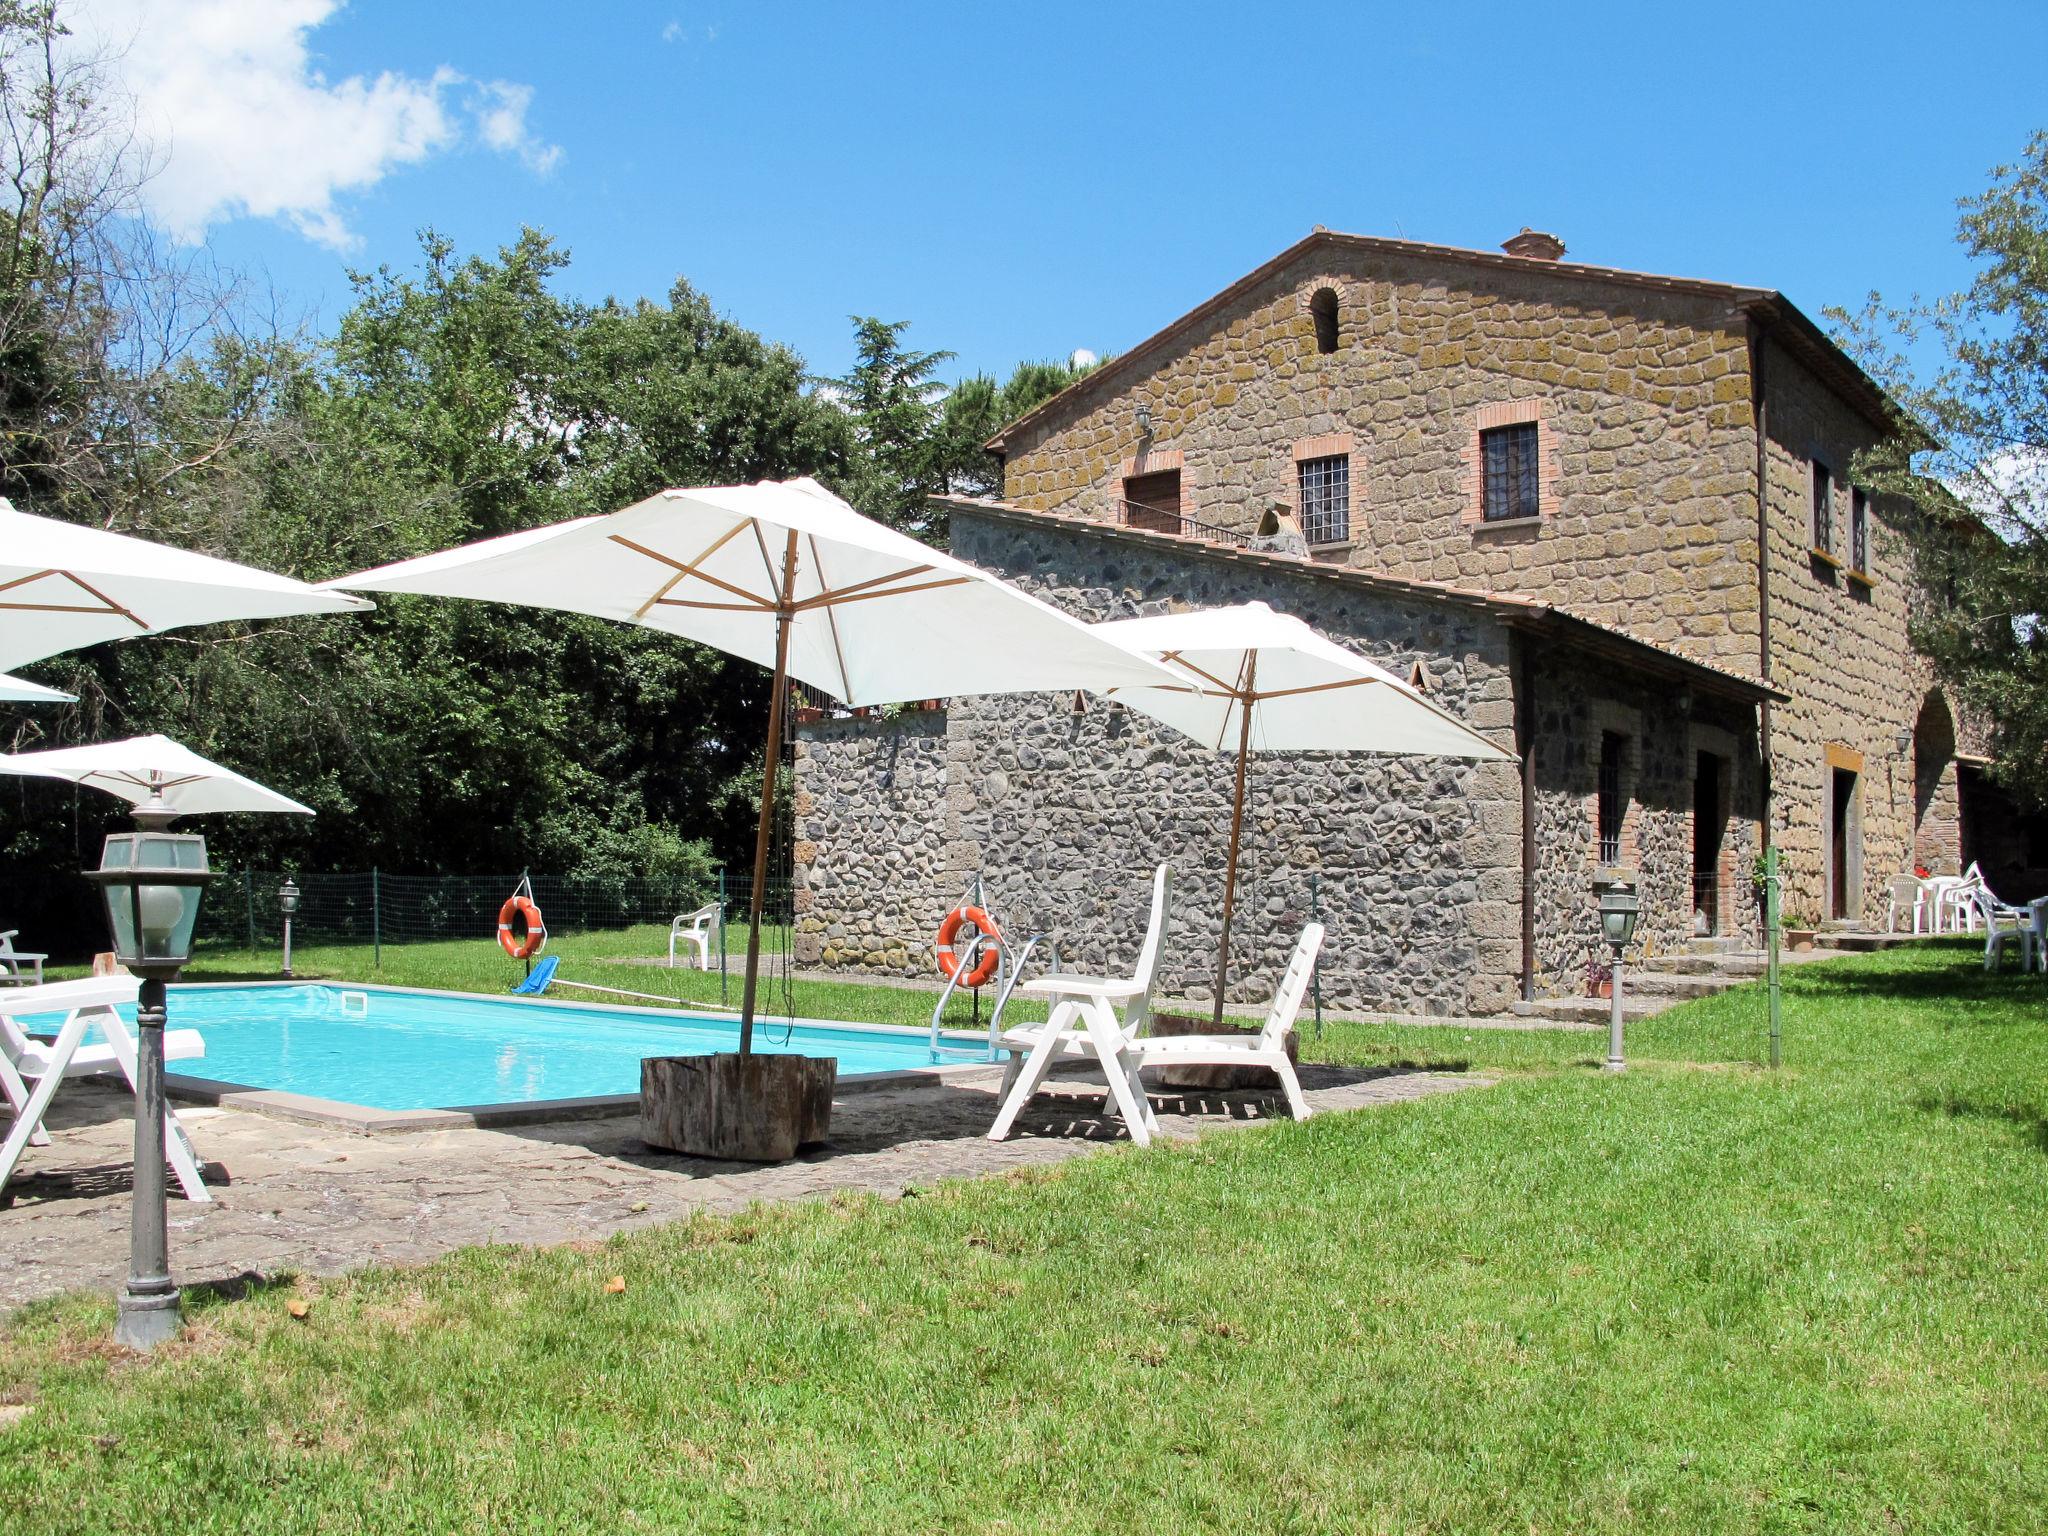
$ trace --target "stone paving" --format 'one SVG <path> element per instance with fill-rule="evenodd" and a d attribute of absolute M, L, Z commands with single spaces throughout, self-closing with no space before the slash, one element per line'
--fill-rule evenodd
<path fill-rule="evenodd" d="M 999 1075 L 992 1071 L 842 1094 L 829 1145 L 786 1165 L 717 1163 L 656 1152 L 640 1144 L 632 1116 L 529 1126 L 365 1136 L 233 1110 L 181 1108 L 216 1198 L 205 1206 L 173 1198 L 170 1210 L 173 1273 L 186 1285 L 289 1272 L 333 1274 L 375 1263 L 418 1264 L 459 1247 L 484 1243 L 548 1244 L 596 1238 L 706 1210 L 733 1210 L 758 1201 L 822 1197 L 845 1189 L 897 1196 L 906 1186 L 1057 1162 L 1125 1139 L 1120 1122 L 1099 1115 L 1100 1079 L 1057 1078 L 1034 1101 L 1008 1143 L 986 1141 Z M 132 1128 L 121 1093 L 82 1082 L 60 1094 L 49 1119 L 53 1144 L 30 1150 L 0 1200 L 0 1309 L 63 1291 L 117 1289 L 126 1271 Z M 1472 1075 L 1304 1067 L 1303 1088 L 1317 1111 L 1358 1109 L 1486 1084 Z M 1247 1125 L 1286 1111 L 1265 1093 L 1160 1093 L 1153 1098 L 1165 1136 L 1180 1138 Z"/>

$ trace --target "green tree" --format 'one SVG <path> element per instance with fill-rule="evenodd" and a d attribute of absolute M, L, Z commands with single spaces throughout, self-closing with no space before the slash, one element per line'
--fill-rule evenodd
<path fill-rule="evenodd" d="M 936 370 L 953 356 L 947 352 L 918 352 L 902 345 L 909 322 L 854 316 L 857 362 L 846 376 L 825 382 L 851 420 L 858 453 L 845 491 L 851 503 L 866 514 L 916 536 L 931 536 L 925 499 L 944 484 L 935 452 L 944 386 L 935 379 Z"/>
<path fill-rule="evenodd" d="M 2032 136 L 2020 162 L 1996 168 L 1987 191 L 1961 200 L 1957 238 L 1977 269 L 1967 289 L 1936 301 L 1889 305 L 1874 293 L 1860 314 L 1830 313 L 1844 344 L 1889 388 L 1900 409 L 1891 439 L 1858 459 L 1856 474 L 1877 489 L 1912 497 L 1923 514 L 1904 525 L 1923 599 L 1914 609 L 1912 635 L 1960 702 L 1991 724 L 1998 780 L 2028 802 L 2048 805 L 2048 559 L 2048 131 Z M 1911 358 L 1921 348 L 1932 348 L 1941 359 L 1928 378 L 1917 375 Z"/>
<path fill-rule="evenodd" d="M 1079 366 L 1061 361 L 1029 361 L 1019 364 L 1001 387 L 987 374 L 977 374 L 961 382 L 945 395 L 934 431 L 933 463 L 937 490 L 983 496 L 999 495 L 1002 484 L 1001 465 L 984 446 L 998 431 L 1101 366 L 1094 362 Z"/>

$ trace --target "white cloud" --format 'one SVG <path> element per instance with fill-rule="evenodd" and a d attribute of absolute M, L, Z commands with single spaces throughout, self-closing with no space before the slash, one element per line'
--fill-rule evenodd
<path fill-rule="evenodd" d="M 685 29 L 679 20 L 671 19 L 663 28 L 661 32 L 661 40 L 665 43 L 675 43 L 683 38 Z"/>
<path fill-rule="evenodd" d="M 534 94 L 532 86 L 503 81 L 491 81 L 478 86 L 475 108 L 479 132 L 483 142 L 494 151 L 516 154 L 535 174 L 546 175 L 552 171 L 563 154 L 559 146 L 540 142 L 531 133 L 525 119 Z"/>
<path fill-rule="evenodd" d="M 114 50 L 110 71 L 133 101 L 139 131 L 159 168 L 141 194 L 150 217 L 179 240 L 198 241 L 212 224 L 240 216 L 281 219 L 319 243 L 344 249 L 354 244 L 341 203 L 346 194 L 365 191 L 393 172 L 473 139 L 493 151 L 517 155 L 536 174 L 551 171 L 562 151 L 534 137 L 527 123 L 532 87 L 502 81 L 472 82 L 449 65 L 423 77 L 388 71 L 331 81 L 313 63 L 307 35 L 335 15 L 343 0 L 74 0 L 68 16 L 81 48 Z"/>

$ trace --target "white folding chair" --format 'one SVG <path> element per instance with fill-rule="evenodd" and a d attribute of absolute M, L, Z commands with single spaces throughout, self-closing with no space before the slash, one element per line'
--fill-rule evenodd
<path fill-rule="evenodd" d="M 1046 1023 L 1007 1029 L 997 1042 L 1013 1051 L 1001 1090 L 1001 1105 L 988 1139 L 1003 1141 L 1057 1058 L 1094 1056 L 1108 1081 L 1109 1096 L 1137 1145 L 1147 1145 L 1157 1123 L 1136 1072 L 1126 1057 L 1125 1046 L 1141 1033 L 1150 1016 L 1150 993 L 1163 944 L 1170 881 L 1168 867 L 1162 863 L 1155 872 L 1148 928 L 1135 969 L 1127 978 L 1104 978 L 1056 973 L 1020 983 L 1019 989 L 1052 999 L 1052 1011 Z"/>
<path fill-rule="evenodd" d="M 19 929 L 0 931 L 0 984 L 21 985 L 43 985 L 43 967 L 49 956 L 44 953 L 20 951 L 13 945 Z M 33 967 L 33 977 L 24 974 L 23 966 Z"/>
<path fill-rule="evenodd" d="M 4 1189 L 27 1146 L 50 1143 L 42 1121 L 64 1079 L 120 1073 L 133 1090 L 136 1076 L 136 1045 L 129 1027 L 115 1009 L 137 1001 L 140 980 L 132 975 L 45 984 L 0 995 L 0 1093 L 12 1110 L 14 1120 L 0 1149 L 0 1189 Z M 210 1202 L 188 1135 L 173 1109 L 165 1108 L 165 1152 L 189 1201 Z M 204 1041 L 196 1030 L 167 1030 L 164 1041 L 166 1060 L 190 1059 L 204 1054 Z M 61 1011 L 65 1016 L 54 1040 L 46 1044 L 30 1036 L 20 1021 L 27 1016 Z M 106 1043 L 85 1046 L 84 1036 L 97 1023 Z"/>
<path fill-rule="evenodd" d="M 1321 922 L 1307 924 L 1283 973 L 1262 1029 L 1257 1035 L 1227 1035 L 1143 1036 L 1127 1042 L 1124 1054 L 1134 1068 L 1206 1064 L 1257 1066 L 1277 1073 L 1294 1119 L 1306 1120 L 1311 1114 L 1285 1046 L 1309 982 L 1326 932 Z"/>
<path fill-rule="evenodd" d="M 668 947 L 668 967 L 675 968 L 676 946 L 679 941 L 693 947 L 696 954 L 696 968 L 709 971 L 709 952 L 712 932 L 718 925 L 722 910 L 721 903 L 713 902 L 693 912 L 679 915 L 672 921 Z"/>

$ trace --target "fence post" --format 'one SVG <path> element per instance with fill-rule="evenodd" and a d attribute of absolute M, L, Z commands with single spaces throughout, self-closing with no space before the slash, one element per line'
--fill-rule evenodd
<path fill-rule="evenodd" d="M 721 1005 L 728 1001 L 726 913 L 728 909 L 727 900 L 727 876 L 725 867 L 722 862 L 718 867 L 719 939 L 721 986 Z"/>
<path fill-rule="evenodd" d="M 253 955 L 257 947 L 253 889 L 253 870 L 245 866 L 244 877 L 247 926 L 248 949 Z"/>
<path fill-rule="evenodd" d="M 1766 910 L 1765 915 L 1768 962 L 1769 1065 L 1774 1071 L 1781 1066 L 1782 1019 L 1781 1014 L 1780 904 L 1779 853 L 1774 844 L 1765 849 Z"/>
<path fill-rule="evenodd" d="M 1312 989 L 1314 1002 L 1315 1038 L 1320 1041 L 1323 1031 L 1323 1019 L 1320 989 L 1320 965 L 1312 973 Z M 1310 878 L 1311 915 L 1312 921 L 1321 922 L 1319 895 L 1319 874 L 1311 871 Z"/>
<path fill-rule="evenodd" d="M 381 900 L 380 877 L 378 869 L 373 866 L 372 873 L 373 968 L 381 972 Z"/>

